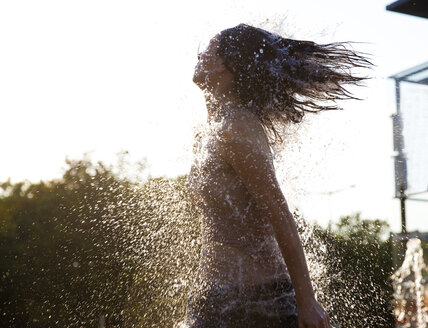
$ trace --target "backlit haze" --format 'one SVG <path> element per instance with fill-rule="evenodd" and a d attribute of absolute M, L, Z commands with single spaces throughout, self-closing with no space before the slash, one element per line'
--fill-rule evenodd
<path fill-rule="evenodd" d="M 1 140 L 0 182 L 10 178 L 14 183 L 25 179 L 36 181 L 61 177 L 66 158 L 77 159 L 89 151 L 93 159 L 112 162 L 119 151 L 128 150 L 134 160 L 147 158 L 150 175 L 172 177 L 187 173 L 191 162 L 192 129 L 205 120 L 206 114 L 202 92 L 191 83 L 198 50 L 203 50 L 211 37 L 221 30 L 242 23 L 252 24 L 298 39 L 309 39 L 321 43 L 337 41 L 359 41 L 353 48 L 372 54 L 372 60 L 376 66 L 372 71 L 362 72 L 373 77 L 364 88 L 351 89 L 363 100 L 343 103 L 344 111 L 329 112 L 309 118 L 299 129 L 296 137 L 292 137 L 277 167 L 286 198 L 292 206 L 300 208 L 306 218 L 325 226 L 330 219 L 337 220 L 339 216 L 361 212 L 364 218 L 387 219 L 394 231 L 400 230 L 399 203 L 394 198 L 391 114 L 395 112 L 395 86 L 388 76 L 428 60 L 428 47 L 425 43 L 428 20 L 385 11 L 385 6 L 391 2 L 368 0 L 355 2 L 331 0 L 325 1 L 188 1 L 40 1 L 0 2 L 0 102 Z M 408 203 L 408 230 L 428 231 L 428 203 Z"/>

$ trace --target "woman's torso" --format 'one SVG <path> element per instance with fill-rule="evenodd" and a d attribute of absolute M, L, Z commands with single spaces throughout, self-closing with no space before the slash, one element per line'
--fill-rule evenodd
<path fill-rule="evenodd" d="M 222 122 L 209 124 L 196 138 L 194 150 L 194 161 L 188 177 L 187 186 L 190 195 L 201 211 L 202 215 L 202 251 L 197 280 L 228 284 L 253 285 L 289 278 L 285 264 L 274 235 L 273 230 L 266 213 L 254 200 L 248 192 L 240 178 L 233 169 L 221 155 L 219 148 L 219 141 Z"/>

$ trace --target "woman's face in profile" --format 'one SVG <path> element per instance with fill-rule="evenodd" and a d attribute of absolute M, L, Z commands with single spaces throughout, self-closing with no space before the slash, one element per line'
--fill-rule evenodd
<path fill-rule="evenodd" d="M 214 36 L 216 37 L 212 38 L 206 50 L 198 54 L 198 62 L 195 68 L 193 79 L 193 82 L 197 85 L 203 90 L 207 89 L 209 90 L 213 88 L 221 82 L 222 74 L 226 69 L 221 58 L 218 56 L 217 51 L 219 44 L 218 36 Z"/>

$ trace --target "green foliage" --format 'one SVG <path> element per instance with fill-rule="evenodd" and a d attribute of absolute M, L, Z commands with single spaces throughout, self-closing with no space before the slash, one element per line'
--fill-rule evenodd
<path fill-rule="evenodd" d="M 334 299 L 333 312 L 341 314 L 335 319 L 343 326 L 348 326 L 357 317 L 364 319 L 364 326 L 371 327 L 394 327 L 394 319 L 392 315 L 392 286 L 390 278 L 393 272 L 391 241 L 385 238 L 388 231 L 388 225 L 385 221 L 377 220 L 362 220 L 359 214 L 351 216 L 342 217 L 336 225 L 321 233 L 329 246 L 329 255 L 332 260 L 329 264 L 329 276 L 333 277 L 330 284 L 331 293 Z M 340 295 L 336 295 L 336 291 L 340 291 Z"/>
<path fill-rule="evenodd" d="M 342 217 L 339 222 L 335 224 L 334 232 L 337 236 L 349 241 L 351 240 L 361 245 L 362 244 L 368 245 L 371 244 L 377 244 L 388 237 L 389 227 L 388 222 L 377 219 L 373 220 L 363 220 L 358 212 L 356 215 Z M 331 223 L 330 225 L 330 231 L 331 229 Z"/>
<path fill-rule="evenodd" d="M 200 245 L 198 216 L 195 209 L 187 199 L 184 186 L 185 176 L 170 180 L 161 178 L 150 179 L 141 186 L 128 177 L 129 163 L 121 158 L 118 165 L 110 167 L 84 159 L 77 161 L 67 161 L 67 168 L 61 179 L 46 182 L 13 184 L 9 181 L 0 185 L 0 305 L 0 327 L 96 327 L 104 314 L 107 327 L 170 327 L 184 316 L 185 302 L 198 261 Z M 137 162 L 137 169 L 140 173 L 143 164 Z"/>
<path fill-rule="evenodd" d="M 0 199 L 0 270 L 1 287 L 0 302 L 2 309 L 0 317 L 0 327 L 95 327 L 100 315 L 108 313 L 107 321 L 111 324 L 119 324 L 123 319 L 121 313 L 126 303 L 126 295 L 132 280 L 132 268 L 125 266 L 123 260 L 126 250 L 119 237 L 125 233 L 119 222 L 124 220 L 123 209 L 118 204 L 132 197 L 134 186 L 126 180 L 119 180 L 110 169 L 100 163 L 96 165 L 87 160 L 67 162 L 68 168 L 61 180 L 30 184 L 26 183 L 12 184 L 8 182 L 1 185 L 3 195 Z"/>
<path fill-rule="evenodd" d="M 187 198 L 184 185 L 185 177 L 173 179 L 149 179 L 141 186 L 125 175 L 130 168 L 125 160 L 112 168 L 83 159 L 79 161 L 68 161 L 66 171 L 61 179 L 37 183 L 15 183 L 7 182 L 0 184 L 0 296 L 0 327 L 96 327 L 101 315 L 106 315 L 106 327 L 170 327 L 183 317 L 186 300 L 197 266 L 200 248 L 199 217 L 195 208 Z M 314 245 L 327 245 L 325 256 L 331 259 L 326 266 L 329 279 L 326 283 L 330 297 L 323 300 L 329 304 L 336 322 L 347 328 L 358 317 L 365 321 L 367 327 L 391 327 L 390 300 L 392 291 L 389 277 L 392 272 L 390 241 L 384 237 L 389 226 L 381 220 L 364 220 L 358 215 L 342 218 L 338 224 L 326 230 L 314 226 L 313 233 L 304 242 L 307 247 Z M 139 173 L 144 164 L 138 166 Z"/>

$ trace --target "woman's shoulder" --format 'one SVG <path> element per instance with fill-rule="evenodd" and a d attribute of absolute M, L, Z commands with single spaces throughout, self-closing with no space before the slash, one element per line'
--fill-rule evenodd
<path fill-rule="evenodd" d="M 218 134 L 224 141 L 243 140 L 251 141 L 252 140 L 261 140 L 266 139 L 266 135 L 264 131 L 263 127 L 257 115 L 248 110 L 243 109 L 232 111 L 222 119 L 221 123 L 218 128 Z"/>
<path fill-rule="evenodd" d="M 248 160 L 257 161 L 266 161 L 271 162 L 273 157 L 267 135 L 259 118 L 253 112 L 243 111 L 238 111 L 226 116 L 217 132 L 217 138 L 219 142 L 217 143 L 221 156 L 227 160 L 230 159 L 244 163 L 248 163 Z"/>

